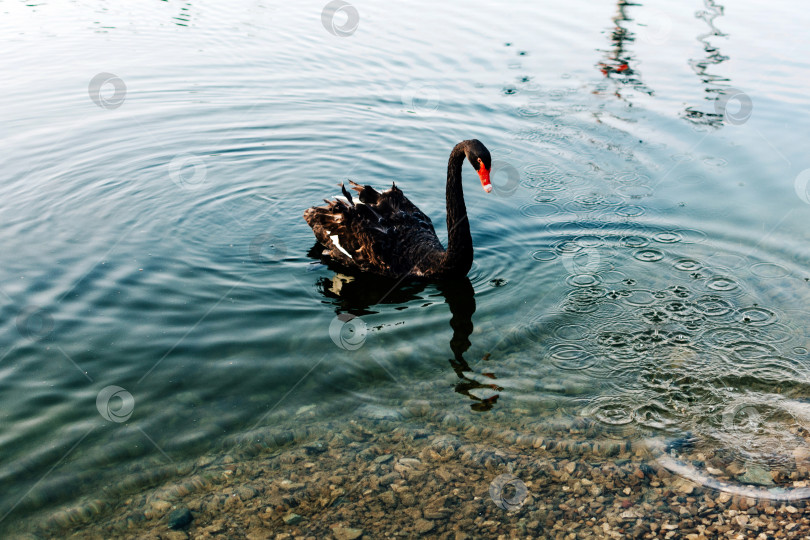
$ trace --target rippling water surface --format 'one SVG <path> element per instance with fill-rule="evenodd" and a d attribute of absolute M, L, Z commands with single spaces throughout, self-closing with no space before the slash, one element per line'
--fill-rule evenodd
<path fill-rule="evenodd" d="M 806 15 L 788 2 L 700 2 L 629 5 L 581 1 L 563 6 L 521 1 L 506 8 L 476 1 L 460 3 L 355 4 L 329 18 L 320 2 L 171 2 L 121 6 L 101 3 L 0 3 L 5 81 L 0 91 L 2 263 L 0 270 L 0 392 L 4 406 L 0 428 L 0 528 L 13 531 L 146 468 L 192 461 L 313 405 L 321 416 L 392 415 L 408 400 L 423 400 L 483 423 L 496 411 L 586 419 L 635 439 L 682 441 L 723 460 L 770 472 L 778 489 L 787 488 L 810 427 L 810 165 L 803 136 L 810 132 Z M 404 283 L 395 288 L 362 277 L 341 275 L 308 255 L 315 240 L 301 216 L 304 209 L 337 192 L 345 179 L 386 187 L 393 180 L 427 213 L 445 240 L 443 183 L 447 156 L 454 143 L 474 136 L 493 151 L 495 192 L 487 196 L 471 182 L 465 193 L 477 256 L 468 280 L 440 284 Z"/>

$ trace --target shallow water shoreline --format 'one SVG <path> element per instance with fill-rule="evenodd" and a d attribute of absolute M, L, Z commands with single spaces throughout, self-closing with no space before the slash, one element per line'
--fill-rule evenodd
<path fill-rule="evenodd" d="M 628 437 L 586 420 L 531 422 L 536 430 L 498 425 L 498 421 L 509 422 L 505 411 L 470 421 L 453 413 L 437 411 L 424 402 L 409 403 L 407 418 L 361 416 L 353 420 L 317 421 L 308 413 L 294 429 L 264 429 L 246 435 L 227 450 L 180 467 L 170 480 L 156 478 L 153 485 L 115 501 L 94 501 L 47 516 L 23 538 L 251 538 L 334 538 L 338 539 L 424 536 L 461 539 L 483 537 L 499 538 L 800 538 L 810 534 L 809 512 L 804 501 L 782 502 L 751 498 L 706 488 L 670 472 L 661 463 L 661 449 L 643 439 Z M 190 509 L 192 522 L 176 531 L 168 528 L 178 509 Z M 705 455 L 693 450 L 691 464 Z"/>

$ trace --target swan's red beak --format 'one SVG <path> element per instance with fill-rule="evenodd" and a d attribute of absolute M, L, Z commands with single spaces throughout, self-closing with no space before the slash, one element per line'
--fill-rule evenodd
<path fill-rule="evenodd" d="M 490 170 L 485 168 L 482 163 L 478 171 L 478 172 L 482 185 L 484 189 L 487 193 L 491 192 L 493 188 L 492 184 L 490 182 Z"/>

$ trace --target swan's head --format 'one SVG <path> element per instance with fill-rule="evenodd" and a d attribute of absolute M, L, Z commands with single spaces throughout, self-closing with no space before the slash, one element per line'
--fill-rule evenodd
<path fill-rule="evenodd" d="M 473 139 L 468 141 L 466 154 L 470 162 L 477 171 L 483 187 L 488 194 L 492 191 L 493 187 L 490 182 L 491 158 L 489 151 L 480 141 Z"/>

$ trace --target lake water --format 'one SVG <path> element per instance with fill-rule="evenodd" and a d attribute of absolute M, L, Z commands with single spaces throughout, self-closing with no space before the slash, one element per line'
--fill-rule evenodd
<path fill-rule="evenodd" d="M 510 2 L 508 7 L 472 2 L 353 3 L 330 12 L 323 2 L 213 2 L 0 4 L 5 81 L 0 91 L 2 262 L 0 269 L 0 479 L 0 529 L 8 534 L 35 529 L 55 514 L 151 468 L 174 466 L 176 478 L 199 459 L 254 440 L 262 430 L 327 421 L 338 427 L 355 418 L 400 419 L 407 404 L 420 403 L 481 427 L 534 421 L 585 422 L 634 441 L 678 441 L 726 463 L 739 462 L 751 476 L 710 481 L 699 464 L 679 473 L 720 491 L 755 483 L 758 496 L 803 498 L 807 470 L 801 466 L 810 426 L 810 170 L 804 137 L 810 132 L 808 14 L 790 2 L 650 2 L 643 5 L 579 0 L 566 3 Z M 394 181 L 434 222 L 443 242 L 445 161 L 455 142 L 477 137 L 492 151 L 494 193 L 485 195 L 468 165 L 463 172 L 476 258 L 468 279 L 444 284 L 404 283 L 396 287 L 336 272 L 308 255 L 315 241 L 301 214 L 350 179 L 384 188 Z M 104 496 L 110 506 L 155 484 L 134 480 L 129 488 Z M 671 470 L 689 460 L 667 453 Z M 772 479 L 747 482 L 764 471 Z"/>

